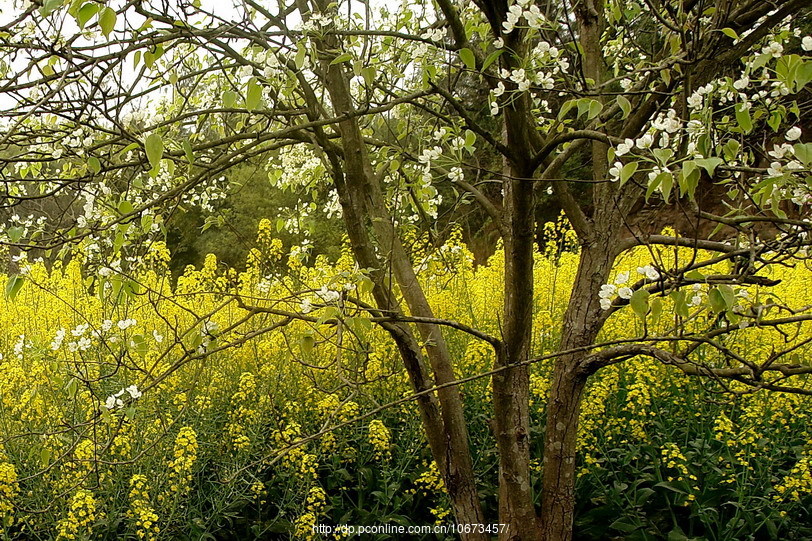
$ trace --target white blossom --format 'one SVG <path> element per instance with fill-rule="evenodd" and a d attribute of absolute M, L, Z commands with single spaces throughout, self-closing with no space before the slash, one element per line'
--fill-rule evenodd
<path fill-rule="evenodd" d="M 799 139 L 802 133 L 801 129 L 795 125 L 786 132 L 785 138 L 789 141 L 794 141 Z"/>
<path fill-rule="evenodd" d="M 121 330 L 123 331 L 137 324 L 137 320 L 130 318 L 122 320 L 121 320 L 117 323 L 117 327 Z"/>
<path fill-rule="evenodd" d="M 762 49 L 762 53 L 772 55 L 775 59 L 781 56 L 783 52 L 783 45 L 777 42 L 773 41 Z"/>
<path fill-rule="evenodd" d="M 60 328 L 56 333 L 55 337 L 51 343 L 50 348 L 55 351 L 60 348 L 64 339 L 66 332 L 64 328 Z"/>
<path fill-rule="evenodd" d="M 644 275 L 647 279 L 652 280 L 656 280 L 660 278 L 660 274 L 654 267 L 650 265 L 645 266 L 637 268 L 637 272 L 642 275 Z"/>
<path fill-rule="evenodd" d="M 623 165 L 620 161 L 616 161 L 613 165 L 608 172 L 610 176 L 612 181 L 615 182 L 619 181 L 621 174 L 621 172 Z"/>
<path fill-rule="evenodd" d="M 632 289 L 626 286 L 625 286 L 618 288 L 618 296 L 623 299 L 627 300 L 631 298 L 633 293 Z"/>
<path fill-rule="evenodd" d="M 750 82 L 749 76 L 745 75 L 744 75 L 733 83 L 734 88 L 738 90 L 742 90 L 748 86 Z"/>
<path fill-rule="evenodd" d="M 621 156 L 626 154 L 631 151 L 635 144 L 633 140 L 627 138 L 624 142 L 619 144 L 615 151 L 616 156 Z"/>
<path fill-rule="evenodd" d="M 136 385 L 130 385 L 125 389 L 128 394 L 133 398 L 131 399 L 137 399 L 141 397 L 142 396 L 142 392 L 140 391 Z"/>
<path fill-rule="evenodd" d="M 602 299 L 610 298 L 612 296 L 617 292 L 617 287 L 613 284 L 603 284 L 600 289 L 599 293 L 599 297 Z"/>
<path fill-rule="evenodd" d="M 635 141 L 635 145 L 640 149 L 650 149 L 653 143 L 653 138 L 651 134 L 646 134 L 639 138 Z"/>
<path fill-rule="evenodd" d="M 340 294 L 337 292 L 329 289 L 324 285 L 320 290 L 315 293 L 325 302 L 329 303 L 337 301 L 340 297 Z"/>
<path fill-rule="evenodd" d="M 447 177 L 453 182 L 458 182 L 464 180 L 464 176 L 463 171 L 460 167 L 452 167 Z"/>

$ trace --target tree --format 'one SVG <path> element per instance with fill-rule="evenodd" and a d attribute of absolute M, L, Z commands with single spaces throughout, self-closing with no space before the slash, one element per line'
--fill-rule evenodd
<path fill-rule="evenodd" d="M 407 2 L 398 11 L 316 0 L 274 5 L 248 0 L 226 8 L 207 8 L 199 1 L 103 3 L 49 0 L 13 13 L 0 30 L 4 111 L 2 202 L 7 207 L 55 197 L 84 202 L 83 211 L 69 226 L 10 220 L 3 242 L 16 250 L 66 248 L 83 239 L 98 239 L 105 257 L 116 259 L 137 248 L 134 220 L 183 200 L 205 204 L 227 184 L 230 169 L 260 156 L 272 161 L 287 148 L 305 147 L 321 161 L 340 205 L 357 266 L 368 272 L 376 305 L 364 307 L 395 341 L 415 392 L 428 441 L 460 523 L 485 523 L 469 449 L 465 414 L 441 326 L 462 327 L 434 317 L 402 235 L 411 224 L 430 221 L 443 207 L 441 192 L 480 204 L 504 241 L 506 268 L 501 337 L 463 328 L 494 345 L 497 360 L 492 379 L 494 429 L 499 456 L 499 521 L 508 525 L 503 539 L 572 539 L 579 405 L 588 379 L 603 367 L 640 355 L 649 356 L 690 375 L 737 382 L 754 390 L 809 392 L 795 377 L 812 372 L 811 365 L 783 360 L 798 344 L 759 360 L 715 340 L 754 328 L 796 326 L 812 318 L 808 309 L 744 300 L 736 294 L 747 284 L 769 287 L 769 266 L 807 258 L 812 144 L 801 142 L 812 73 L 811 38 L 796 31 L 808 13 L 805 1 L 641 2 L 623 0 L 564 2 Z M 536 359 L 531 347 L 536 199 L 550 187 L 580 241 L 580 263 L 565 317 L 548 399 L 541 504 L 534 508 L 529 462 L 529 366 Z M 601 344 L 598 333 L 615 311 L 632 309 L 645 330 L 619 343 Z M 639 280 L 609 279 L 620 254 L 636 246 L 652 246 L 652 264 L 639 269 Z M 656 245 L 692 249 L 689 260 L 663 258 Z M 664 335 L 650 334 L 665 307 L 673 324 Z M 721 201 L 709 207 L 702 194 L 723 185 Z M 501 183 L 501 198 L 488 197 L 489 176 Z M 719 361 L 699 361 L 698 351 L 716 349 Z M 696 283 L 708 293 L 688 299 L 686 291 Z M 674 235 L 660 234 L 665 224 L 682 223 Z M 768 309 L 791 311 L 786 317 L 766 317 Z M 10 293 L 23 282 L 14 276 Z"/>

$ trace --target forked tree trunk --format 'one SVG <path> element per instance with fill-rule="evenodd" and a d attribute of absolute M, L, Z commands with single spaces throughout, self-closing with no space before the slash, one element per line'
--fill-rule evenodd
<path fill-rule="evenodd" d="M 541 516 L 542 536 L 543 541 L 570 541 L 573 537 L 573 523 L 575 506 L 576 456 L 578 428 L 581 402 L 588 375 L 578 365 L 584 356 L 583 352 L 560 357 L 556 362 L 551 379 L 548 401 L 543 464 Z M 593 344 L 601 327 L 598 292 L 602 284 L 606 283 L 614 260 L 610 230 L 604 230 L 598 239 L 583 247 L 578 270 L 565 317 L 560 350 L 567 350 Z"/>
<path fill-rule="evenodd" d="M 338 124 L 344 162 L 334 164 L 334 175 L 354 251 L 362 266 L 377 268 L 376 301 L 380 308 L 389 310 L 394 304 L 380 260 L 372 250 L 367 230 L 372 233 L 380 251 L 388 256 L 389 271 L 393 275 L 412 314 L 419 317 L 434 317 L 433 313 L 415 274 L 414 269 L 395 229 L 373 171 L 357 119 L 349 116 Z M 481 508 L 473 469 L 462 399 L 456 385 L 438 390 L 439 412 L 423 401 L 422 416 L 434 459 L 444 479 L 456 520 L 459 524 L 485 524 Z M 438 325 L 418 324 L 417 328 L 426 347 L 435 383 L 439 385 L 454 381 L 453 367 L 446 343 Z M 354 111 L 348 78 L 342 64 L 331 64 L 326 59 L 322 64 L 325 85 L 335 113 L 348 114 Z M 411 362 L 409 357 L 422 356 L 412 337 L 410 346 L 399 345 L 404 362 L 413 382 L 420 380 L 425 386 L 426 370 L 420 363 Z M 489 539 L 485 533 L 474 528 L 461 536 L 466 540 L 476 541 Z M 325 50 L 338 50 L 337 43 L 326 43 Z M 339 158 L 333 153 L 334 162 Z"/>

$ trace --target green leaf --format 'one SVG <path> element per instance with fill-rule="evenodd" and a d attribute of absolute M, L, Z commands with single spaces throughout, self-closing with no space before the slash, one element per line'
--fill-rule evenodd
<path fill-rule="evenodd" d="M 624 165 L 621 170 L 620 179 L 620 184 L 621 186 L 627 182 L 633 175 L 638 169 L 639 163 L 635 161 L 636 162 L 630 162 Z"/>
<path fill-rule="evenodd" d="M 711 308 L 714 312 L 719 313 L 725 311 L 727 308 L 727 304 L 723 295 L 718 288 L 714 288 L 709 291 L 708 296 Z"/>
<path fill-rule="evenodd" d="M 700 172 L 695 161 L 685 161 L 682 165 L 682 170 L 679 179 L 680 194 L 683 196 L 687 196 L 693 200 L 695 192 L 700 176 Z"/>
<path fill-rule="evenodd" d="M 660 185 L 660 190 L 663 196 L 664 201 L 668 202 L 673 185 L 673 175 L 669 173 L 662 173 L 661 175 L 662 177 Z"/>
<path fill-rule="evenodd" d="M 729 161 L 735 161 L 738 155 L 741 146 L 739 142 L 733 139 L 728 140 L 723 148 L 725 157 Z"/>
<path fill-rule="evenodd" d="M 312 335 L 307 334 L 300 337 L 300 345 L 302 352 L 306 354 L 311 352 L 314 348 L 315 345 L 315 341 Z"/>
<path fill-rule="evenodd" d="M 129 201 L 123 200 L 118 204 L 118 210 L 120 214 L 125 215 L 132 213 L 134 209 L 133 205 Z"/>
<path fill-rule="evenodd" d="M 669 194 L 673 183 L 673 178 L 670 172 L 664 172 L 659 174 L 650 182 L 645 195 L 646 201 L 657 189 L 661 189 L 665 197 L 665 189 L 667 188 Z"/>
<path fill-rule="evenodd" d="M 97 157 L 93 156 L 91 156 L 88 160 L 88 166 L 90 170 L 94 173 L 99 173 L 101 170 L 101 165 L 100 161 Z"/>
<path fill-rule="evenodd" d="M 727 28 L 727 27 L 720 30 L 727 36 L 735 40 L 740 40 L 740 38 L 738 34 L 731 28 Z"/>
<path fill-rule="evenodd" d="M 717 287 L 725 303 L 726 309 L 731 309 L 736 305 L 736 300 L 735 293 L 731 285 L 724 284 Z"/>
<path fill-rule="evenodd" d="M 795 157 L 803 163 L 807 167 L 812 166 L 812 143 L 796 143 L 793 147 Z"/>
<path fill-rule="evenodd" d="M 686 301 L 686 295 L 685 291 L 681 290 L 674 290 L 669 295 L 674 302 L 674 311 L 678 316 L 683 317 L 688 317 L 690 314 L 689 308 Z"/>
<path fill-rule="evenodd" d="M 147 342 L 142 334 L 136 334 L 131 337 L 131 341 L 134 348 L 137 354 L 141 357 L 145 357 L 148 351 L 148 346 Z"/>
<path fill-rule="evenodd" d="M 677 527 L 670 531 L 667 537 L 667 541 L 689 541 L 689 538 Z M 728 28 L 724 30 L 729 30 Z"/>
<path fill-rule="evenodd" d="M 798 66 L 796 71 L 794 80 L 796 89 L 795 92 L 800 92 L 812 79 L 812 61 L 807 61 L 802 64 Z"/>
<path fill-rule="evenodd" d="M 306 46 L 303 44 L 299 44 L 297 52 L 294 58 L 294 63 L 297 69 L 301 70 L 304 65 L 306 57 Z"/>
<path fill-rule="evenodd" d="M 223 104 L 225 108 L 232 108 L 236 102 L 237 95 L 234 91 L 227 90 L 223 92 L 222 97 Z"/>
<path fill-rule="evenodd" d="M 504 49 L 497 49 L 488 55 L 483 62 L 482 69 L 483 72 L 495 62 L 504 51 Z"/>
<path fill-rule="evenodd" d="M 147 136 L 145 143 L 145 150 L 147 157 L 152 169 L 157 170 L 158 167 L 163 156 L 163 150 L 164 148 L 162 139 L 160 135 L 154 133 Z"/>
<path fill-rule="evenodd" d="M 783 117 L 781 113 L 777 111 L 773 111 L 767 121 L 768 126 L 775 132 L 779 130 Z"/>
<path fill-rule="evenodd" d="M 598 115 L 602 109 L 602 105 L 599 101 L 589 98 L 582 98 L 577 100 L 578 110 L 578 118 L 586 114 L 589 121 Z"/>
<path fill-rule="evenodd" d="M 67 383 L 65 387 L 67 393 L 70 398 L 74 398 L 78 392 L 79 387 L 79 383 L 76 377 L 72 377 Z"/>
<path fill-rule="evenodd" d="M 333 59 L 330 63 L 330 65 L 333 65 L 347 62 L 352 60 L 352 58 L 353 58 L 351 54 L 347 52 L 345 52 Z"/>
<path fill-rule="evenodd" d="M 84 27 L 91 18 L 98 12 L 99 8 L 98 4 L 94 2 L 87 2 L 79 9 L 75 17 L 80 29 L 84 29 Z"/>
<path fill-rule="evenodd" d="M 46 17 L 54 11 L 63 5 L 63 0 L 45 0 L 42 4 L 42 6 L 39 11 L 42 16 Z"/>
<path fill-rule="evenodd" d="M 245 101 L 246 108 L 249 110 L 255 110 L 260 104 L 262 96 L 262 88 L 255 77 L 252 77 L 248 82 L 248 83 Z"/>
<path fill-rule="evenodd" d="M 736 118 L 739 125 L 746 134 L 752 131 L 753 127 L 752 121 L 749 110 L 744 103 L 736 107 Z"/>
<path fill-rule="evenodd" d="M 99 24 L 103 34 L 107 37 L 109 37 L 109 35 L 114 29 L 117 17 L 115 10 L 109 7 L 104 7 L 101 11 L 99 15 Z"/>
<path fill-rule="evenodd" d="M 626 119 L 629 115 L 631 111 L 631 104 L 629 100 L 623 95 L 617 95 L 617 102 L 623 113 L 622 119 Z"/>
<path fill-rule="evenodd" d="M 152 227 L 154 220 L 152 215 L 148 214 L 142 214 L 140 222 L 142 231 L 146 233 L 150 231 Z"/>
<path fill-rule="evenodd" d="M 652 299 L 650 303 L 651 313 L 651 318 L 652 324 L 656 324 L 658 322 L 663 310 L 663 303 L 661 298 L 657 297 Z"/>
<path fill-rule="evenodd" d="M 12 227 L 9 227 L 6 231 L 10 241 L 13 243 L 17 243 L 22 237 L 24 233 L 25 228 L 21 226 L 16 226 Z"/>
<path fill-rule="evenodd" d="M 591 100 L 589 107 L 588 114 L 588 120 L 592 120 L 599 115 L 603 108 L 602 103 L 596 100 Z"/>
<path fill-rule="evenodd" d="M 366 66 L 361 69 L 361 75 L 367 85 L 372 85 L 374 82 L 377 75 L 376 67 L 371 66 Z"/>
<path fill-rule="evenodd" d="M 647 290 L 639 289 L 632 294 L 630 301 L 630 305 L 637 316 L 644 321 L 649 308 L 648 299 L 649 301 L 650 294 Z"/>
<path fill-rule="evenodd" d="M 686 279 L 699 282 L 703 282 L 705 279 L 705 275 L 701 272 L 695 269 L 686 273 L 685 276 Z"/>
<path fill-rule="evenodd" d="M 460 58 L 464 64 L 468 69 L 474 70 L 476 67 L 476 61 L 474 53 L 468 48 L 463 48 L 459 50 L 459 54 Z"/>
<path fill-rule="evenodd" d="M 373 281 L 369 278 L 365 276 L 359 281 L 358 286 L 359 292 L 362 294 L 366 294 L 371 293 L 374 287 Z"/>
<path fill-rule="evenodd" d="M 576 99 L 572 99 L 565 102 L 560 108 L 558 116 L 558 120 L 562 120 L 567 114 L 574 106 L 579 105 L 580 100 Z"/>
<path fill-rule="evenodd" d="M 50 463 L 51 454 L 51 450 L 47 447 L 43 446 L 40 451 L 40 461 L 42 466 L 47 467 Z"/>
<path fill-rule="evenodd" d="M 8 299 L 13 301 L 19 292 L 23 285 L 25 280 L 24 276 L 16 275 L 11 275 L 8 279 L 5 291 L 5 294 Z"/>
<path fill-rule="evenodd" d="M 713 176 L 716 168 L 723 163 L 723 159 L 716 157 L 710 157 L 708 158 L 696 159 L 695 162 L 697 166 L 701 167 L 706 170 L 711 177 Z"/>
<path fill-rule="evenodd" d="M 183 149 L 188 162 L 191 164 L 194 163 L 194 154 L 193 149 L 188 139 L 185 139 L 182 144 Z"/>

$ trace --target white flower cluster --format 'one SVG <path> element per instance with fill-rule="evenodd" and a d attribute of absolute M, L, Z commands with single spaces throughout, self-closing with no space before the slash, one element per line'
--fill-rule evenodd
<path fill-rule="evenodd" d="M 105 407 L 110 410 L 117 408 L 122 408 L 125 404 L 122 398 L 127 393 L 133 401 L 140 398 L 143 394 L 136 385 L 131 385 L 106 398 Z"/>
<path fill-rule="evenodd" d="M 631 274 L 627 271 L 618 273 L 613 283 L 603 284 L 598 294 L 600 301 L 600 305 L 603 310 L 607 310 L 611 308 L 613 300 L 618 297 L 625 300 L 631 299 L 634 292 L 627 284 Z M 642 266 L 637 268 L 637 273 L 641 275 L 648 281 L 657 281 L 660 277 L 660 273 L 651 265 Z"/>
<path fill-rule="evenodd" d="M 617 296 L 623 299 L 630 299 L 633 292 L 629 287 L 625 285 L 628 281 L 629 277 L 629 272 L 623 272 L 619 273 L 612 284 L 603 284 L 600 289 L 599 293 L 600 305 L 603 310 L 607 310 L 611 307 L 613 298 Z"/>
<path fill-rule="evenodd" d="M 439 28 L 434 28 L 427 31 L 420 35 L 421 38 L 425 40 L 430 40 L 437 43 L 442 43 L 445 37 L 445 32 Z M 424 42 L 416 42 L 414 53 L 415 59 L 423 59 L 428 52 L 429 44 Z"/>
<path fill-rule="evenodd" d="M 303 22 L 301 26 L 301 31 L 304 33 L 315 33 L 320 32 L 321 29 L 330 25 L 333 23 L 333 18 L 325 14 L 317 12 L 311 12 L 310 16 L 307 21 Z"/>
<path fill-rule="evenodd" d="M 697 283 L 693 284 L 691 288 L 693 293 L 689 302 L 688 301 L 688 305 L 692 307 L 698 306 L 702 304 L 704 299 L 704 295 L 702 289 L 702 284 Z"/>
<path fill-rule="evenodd" d="M 767 169 L 767 178 L 773 178 L 781 177 L 787 174 L 796 171 L 803 170 L 804 166 L 797 159 L 789 159 L 794 156 L 795 151 L 792 145 L 785 143 L 781 145 L 774 145 L 773 150 L 768 152 L 769 156 L 776 160 L 772 161 Z M 787 132 L 785 136 L 787 140 L 792 141 L 797 140 L 801 134 L 801 130 L 797 127 L 793 127 Z M 777 160 L 787 160 L 785 164 Z"/>
<path fill-rule="evenodd" d="M 504 33 L 509 34 L 519 23 L 523 17 L 526 22 L 528 27 L 534 29 L 541 29 L 545 23 L 546 19 L 536 4 L 531 0 L 518 0 L 518 2 L 511 5 L 506 15 L 506 19 L 502 26 Z"/>
<path fill-rule="evenodd" d="M 341 295 L 338 291 L 331 289 L 326 286 L 322 286 L 315 294 L 321 301 L 327 304 L 334 303 L 340 299 Z M 304 298 L 300 303 L 300 311 L 304 314 L 310 313 L 315 308 L 311 299 L 309 298 Z M 355 287 L 351 284 L 345 284 L 344 289 Z"/>
<path fill-rule="evenodd" d="M 24 350 L 27 348 L 32 348 L 31 342 L 26 340 L 25 333 L 18 336 L 18 340 L 13 347 L 13 352 L 18 359 L 22 360 L 24 356 Z"/>

